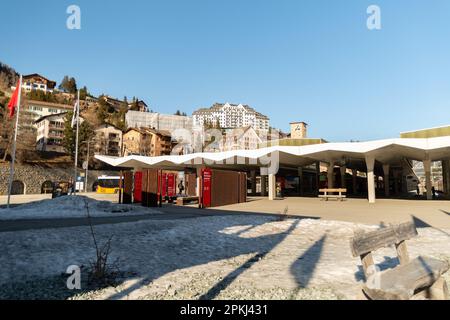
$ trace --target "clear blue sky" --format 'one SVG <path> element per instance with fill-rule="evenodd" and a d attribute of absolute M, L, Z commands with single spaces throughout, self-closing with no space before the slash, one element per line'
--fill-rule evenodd
<path fill-rule="evenodd" d="M 95 94 L 106 93 L 119 98 L 137 96 L 145 100 L 155 111 L 172 113 L 179 109 L 188 113 L 216 102 L 247 103 L 270 117 L 272 126 L 288 130 L 288 122 L 299 120 L 310 123 L 310 136 L 327 138 L 331 141 L 363 140 L 397 137 L 400 131 L 450 124 L 450 0 L 343 0 L 270 0 L 203 0 L 115 1 L 55 0 L 29 1 L 2 1 L 0 60 L 23 73 L 40 73 L 59 82 L 66 74 L 76 77 L 80 85 L 85 85 Z M 71 4 L 80 5 L 82 12 L 82 31 L 71 31 L 66 28 L 66 7 Z M 366 9 L 371 4 L 380 5 L 382 12 L 382 31 L 369 31 L 366 27 Z"/>

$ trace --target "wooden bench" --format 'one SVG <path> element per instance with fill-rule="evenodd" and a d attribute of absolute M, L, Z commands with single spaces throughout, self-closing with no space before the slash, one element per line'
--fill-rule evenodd
<path fill-rule="evenodd" d="M 410 222 L 394 226 L 390 226 L 376 231 L 365 233 L 361 231 L 355 232 L 355 236 L 351 241 L 351 249 L 354 257 L 360 256 L 366 280 L 362 290 L 366 298 L 373 300 L 400 300 L 423 299 L 444 300 L 449 299 L 449 295 L 447 285 L 442 276 L 449 268 L 448 262 L 439 260 L 432 258 L 420 256 L 412 260 L 410 260 L 407 248 L 405 241 L 417 236 L 417 231 L 413 222 Z M 385 247 L 395 246 L 400 264 L 393 268 L 381 271 L 375 265 L 373 258 L 372 252 Z"/>
<path fill-rule="evenodd" d="M 199 201 L 199 197 L 197 196 L 190 196 L 186 197 L 178 197 L 176 201 L 176 205 L 179 206 L 183 206 L 187 204 L 187 203 L 191 203 L 193 202 L 198 203 Z"/>
<path fill-rule="evenodd" d="M 325 199 L 323 200 L 328 201 L 329 198 L 334 198 L 339 200 L 342 201 L 346 198 L 346 195 L 343 193 L 347 193 L 347 189 L 342 188 L 340 189 L 320 189 L 319 192 L 324 194 L 320 194 L 319 197 L 320 198 Z"/>

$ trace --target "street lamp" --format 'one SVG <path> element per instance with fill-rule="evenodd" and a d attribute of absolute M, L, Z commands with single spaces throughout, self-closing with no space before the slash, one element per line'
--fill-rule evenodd
<path fill-rule="evenodd" d="M 90 144 L 91 142 L 95 142 L 95 139 L 91 139 L 87 141 L 82 141 L 80 144 L 80 145 L 85 144 L 87 144 L 87 149 L 85 167 L 85 193 L 87 193 L 88 177 L 89 158 Z"/>

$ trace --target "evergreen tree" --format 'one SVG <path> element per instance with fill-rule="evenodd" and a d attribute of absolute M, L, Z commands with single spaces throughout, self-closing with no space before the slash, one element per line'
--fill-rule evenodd
<path fill-rule="evenodd" d="M 71 125 L 73 115 L 73 111 L 69 111 L 66 115 L 65 119 L 64 128 L 64 136 L 62 140 L 62 144 L 64 148 L 67 153 L 74 157 L 75 147 L 75 134 L 74 130 Z"/>
<path fill-rule="evenodd" d="M 73 111 L 69 111 L 66 115 L 65 120 L 64 133 L 64 137 L 62 141 L 63 146 L 67 153 L 69 153 L 73 160 L 75 156 L 76 128 L 72 128 L 72 121 Z M 81 144 L 81 142 L 86 141 L 90 141 L 94 137 L 95 133 L 91 125 L 87 121 L 83 121 L 79 126 L 79 139 L 78 158 L 81 164 L 82 160 L 87 148 L 86 144 Z"/>
<path fill-rule="evenodd" d="M 68 92 L 72 94 L 78 93 L 76 92 L 78 91 L 76 82 L 75 78 L 71 77 L 69 80 Z"/>
<path fill-rule="evenodd" d="M 128 105 L 125 99 L 125 102 L 122 104 L 120 109 L 118 113 L 118 120 L 115 124 L 116 127 L 123 131 L 125 131 L 127 130 L 126 119 L 126 114 L 128 110 Z"/>
<path fill-rule="evenodd" d="M 77 93 L 77 86 L 75 78 L 71 77 L 65 76 L 61 82 L 59 86 L 59 89 L 64 92 L 73 94 Z"/>
<path fill-rule="evenodd" d="M 105 101 L 103 96 L 100 96 L 98 100 L 97 108 L 96 113 L 97 118 L 100 123 L 101 124 L 105 124 L 109 114 L 108 112 L 109 106 L 107 102 Z"/>
<path fill-rule="evenodd" d="M 66 89 L 68 85 L 69 79 L 70 78 L 66 75 L 61 82 L 58 88 L 59 88 L 59 90 L 66 92 Z"/>
<path fill-rule="evenodd" d="M 131 105 L 130 110 L 135 111 L 139 111 L 140 107 L 139 109 L 139 104 L 138 102 L 139 100 L 135 98 L 133 98 L 133 101 Z"/>
<path fill-rule="evenodd" d="M 88 90 L 86 86 L 84 86 L 84 87 L 80 89 L 80 100 L 86 100 L 86 98 L 89 94 Z"/>

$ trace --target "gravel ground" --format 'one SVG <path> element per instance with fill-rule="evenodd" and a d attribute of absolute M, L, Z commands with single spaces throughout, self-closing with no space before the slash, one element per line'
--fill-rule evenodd
<path fill-rule="evenodd" d="M 175 272 L 151 283 L 141 290 L 145 294 L 135 298 L 141 300 L 210 300 L 214 299 L 219 300 L 335 300 L 344 299 L 344 297 L 335 292 L 331 287 L 324 286 L 320 287 L 288 289 L 274 286 L 270 288 L 261 289 L 236 279 L 233 283 L 229 284 L 227 280 L 227 271 L 237 268 L 250 259 L 255 255 L 245 255 L 243 256 L 234 258 L 229 261 L 220 263 L 214 268 L 210 265 L 204 272 L 201 267 L 196 270 L 186 270 L 179 272 Z M 92 300 L 105 299 L 125 289 L 127 285 L 118 285 L 120 286 L 82 293 L 70 299 L 76 300 Z"/>
<path fill-rule="evenodd" d="M 159 220 L 96 226 L 97 239 L 101 244 L 113 234 L 111 261 L 118 259 L 118 267 L 121 272 L 114 286 L 102 288 L 87 285 L 86 268 L 83 272 L 82 291 L 69 291 L 65 286 L 67 275 L 63 273 L 69 265 L 87 266 L 95 255 L 89 228 L 81 227 L 0 233 L 0 242 L 3 246 L 0 262 L 0 299 L 243 299 L 247 300 L 258 299 L 353 299 L 358 297 L 363 277 L 359 259 L 351 257 L 349 241 L 356 229 L 374 230 L 379 226 L 359 225 L 345 222 L 305 219 L 290 219 L 283 221 L 271 217 L 247 216 L 219 216 L 167 221 Z M 408 248 L 411 256 L 426 255 L 450 261 L 449 231 L 430 228 L 419 228 L 419 237 L 408 242 Z M 394 248 L 378 250 L 374 260 L 385 268 L 397 264 Z M 445 276 L 450 281 L 448 272 Z"/>

